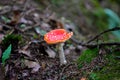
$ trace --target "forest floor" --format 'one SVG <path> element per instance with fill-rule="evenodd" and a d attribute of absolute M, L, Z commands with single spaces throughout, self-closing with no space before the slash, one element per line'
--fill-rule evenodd
<path fill-rule="evenodd" d="M 86 49 L 87 48 L 80 45 L 79 46 L 80 39 L 81 38 L 85 40 L 85 37 L 82 36 L 73 28 L 75 27 L 62 27 L 67 24 L 63 22 L 58 19 L 57 16 L 52 13 L 48 10 L 41 11 L 36 3 L 33 2 L 28 0 L 21 0 L 19 1 L 14 1 L 9 3 L 4 2 L 0 7 L 0 44 L 1 42 L 0 49 L 0 56 L 1 60 L 0 73 L 0 79 L 3 80 L 87 80 L 88 76 L 95 66 L 99 66 L 99 70 L 102 66 L 106 65 L 106 60 L 104 61 L 103 55 L 105 55 L 109 50 L 108 48 L 102 49 L 104 48 L 100 48 L 97 53 L 99 54 L 89 65 L 85 63 L 83 67 L 81 68 L 80 69 L 77 63 L 78 59 L 81 54 L 82 51 Z M 60 65 L 60 62 L 58 52 L 56 46 L 58 44 L 52 45 L 50 45 L 44 42 L 44 34 L 51 30 L 59 28 L 64 28 L 68 30 L 69 31 L 73 31 L 73 33 L 76 33 L 80 35 L 81 37 L 79 38 L 78 36 L 73 35 L 73 37 L 69 40 L 65 42 L 64 48 L 65 56 L 67 61 L 67 65 Z M 12 48 L 11 53 L 9 59 L 7 59 L 4 63 L 2 60 L 3 52 L 8 49 L 8 45 L 10 48 L 10 44 L 12 45 L 11 50 Z M 91 80 L 96 80 L 94 74 L 92 74 Z M 54 56 L 49 53 L 51 53 L 56 54 L 56 56 L 51 58 L 50 56 Z M 78 39 L 77 42 L 74 38 Z M 3 41 L 3 37 L 5 37 L 4 39 Z M 119 51 L 119 49 L 116 50 Z M 5 65 L 2 64 L 5 63 Z M 84 73 L 88 72 L 87 73 L 87 74 Z"/>

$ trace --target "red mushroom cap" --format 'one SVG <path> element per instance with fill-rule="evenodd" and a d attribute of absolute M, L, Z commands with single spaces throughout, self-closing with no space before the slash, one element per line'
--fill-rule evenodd
<path fill-rule="evenodd" d="M 71 37 L 73 34 L 73 32 L 67 32 L 66 30 L 62 29 L 56 29 L 54 30 L 53 30 L 49 32 L 44 35 L 44 40 L 49 44 L 54 44 L 62 42 L 64 42 L 70 38 L 71 38 Z"/>

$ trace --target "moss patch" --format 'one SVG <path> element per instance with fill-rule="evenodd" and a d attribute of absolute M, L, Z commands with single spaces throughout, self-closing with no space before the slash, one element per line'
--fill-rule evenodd
<path fill-rule="evenodd" d="M 84 64 L 89 64 L 98 54 L 98 49 L 96 48 L 92 49 L 88 49 L 83 52 L 80 56 L 77 61 L 78 65 L 78 69 L 79 68 L 83 67 Z"/>
<path fill-rule="evenodd" d="M 107 61 L 106 65 L 100 70 L 98 71 L 94 71 L 90 74 L 93 74 L 93 72 L 96 76 L 95 80 L 120 80 L 120 60 L 115 59 L 115 55 L 112 54 L 110 55 L 105 56 L 105 60 Z M 90 79 L 91 79 L 91 78 L 90 77 Z M 93 79 L 92 78 L 92 80 L 93 80 Z"/>
<path fill-rule="evenodd" d="M 99 57 L 97 56 L 101 56 L 97 53 L 99 53 L 99 49 L 96 48 L 92 49 L 88 49 L 83 52 L 80 56 L 77 61 L 78 65 L 78 68 L 81 69 L 85 67 L 84 64 L 87 64 L 88 66 L 88 67 L 92 66 L 89 64 L 93 64 L 92 67 L 92 68 L 88 68 L 92 70 L 83 70 L 83 74 L 84 72 L 83 76 L 85 76 L 89 79 L 87 80 L 120 80 L 120 54 L 119 49 L 116 48 L 118 47 L 115 47 L 111 49 L 109 48 L 111 51 L 112 52 L 106 51 L 106 53 L 102 54 L 100 55 L 103 57 L 101 57 L 100 61 L 97 62 L 97 65 L 95 61 L 95 64 L 94 61 L 96 60 L 100 60 L 99 59 L 96 59 Z M 94 68 L 97 66 L 98 66 L 99 69 Z M 105 62 L 102 62 L 103 61 Z"/>

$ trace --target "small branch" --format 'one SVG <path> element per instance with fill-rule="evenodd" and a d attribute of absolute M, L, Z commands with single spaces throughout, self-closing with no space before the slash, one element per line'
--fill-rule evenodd
<path fill-rule="evenodd" d="M 12 29 L 12 27 L 3 23 L 0 22 L 0 26 L 1 25 L 9 29 Z"/>
<path fill-rule="evenodd" d="M 27 7 L 29 3 L 29 0 L 25 0 L 24 4 L 23 11 L 20 16 L 20 18 L 24 17 L 26 12 Z M 20 20 L 20 19 L 19 18 L 19 20 Z"/>
<path fill-rule="evenodd" d="M 112 31 L 116 31 L 120 30 L 120 27 L 114 27 L 114 28 L 106 30 L 100 33 L 91 39 L 86 42 L 87 43 L 83 42 L 78 42 L 80 41 L 73 39 L 75 38 L 71 38 L 71 40 L 77 44 L 79 44 L 79 45 L 91 48 L 99 46 L 107 46 L 120 45 L 120 42 L 110 42 L 96 43 L 90 43 L 95 40 L 99 37 L 105 33 Z"/>
<path fill-rule="evenodd" d="M 85 43 L 87 44 L 93 41 L 99 37 L 103 34 L 111 31 L 116 31 L 120 30 L 120 27 L 114 27 L 114 28 L 106 30 L 100 33 Z"/>
<path fill-rule="evenodd" d="M 65 66 L 62 70 L 60 74 L 60 76 L 58 80 L 62 80 L 63 73 L 65 70 L 66 69 L 71 65 L 73 65 L 73 63 L 69 63 L 69 64 Z"/>
<path fill-rule="evenodd" d="M 90 44 L 79 44 L 82 46 L 89 47 L 90 48 L 100 46 L 98 47 L 103 46 L 109 46 L 113 45 L 111 46 L 116 45 L 120 45 L 120 42 L 108 42 L 104 43 L 100 43 Z"/>

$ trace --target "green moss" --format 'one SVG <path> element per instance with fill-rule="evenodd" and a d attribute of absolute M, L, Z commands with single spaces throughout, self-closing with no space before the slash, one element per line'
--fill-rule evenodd
<path fill-rule="evenodd" d="M 108 54 L 104 57 L 105 61 L 107 61 L 106 65 L 101 68 L 103 69 L 91 72 L 89 76 L 89 80 L 120 80 L 120 61 L 114 58 L 117 57 L 113 54 Z M 94 76 L 91 75 L 95 74 L 94 75 Z"/>
<path fill-rule="evenodd" d="M 63 2 L 64 4 L 64 0 L 58 0 L 60 1 L 56 0 L 51 0 L 51 2 L 53 5 L 60 6 Z"/>
<path fill-rule="evenodd" d="M 109 49 L 108 48 L 112 51 L 108 53 L 107 53 L 102 56 L 102 60 L 104 64 L 99 64 L 101 65 L 97 64 L 93 66 L 95 67 L 90 70 L 92 72 L 88 72 L 84 71 L 83 72 L 84 77 L 86 75 L 88 75 L 88 80 L 120 80 L 120 53 L 118 47 L 118 46 L 114 47 L 103 47 L 105 48 Z M 80 56 L 77 61 L 79 69 L 85 66 L 84 65 L 84 64 L 88 64 L 89 65 L 93 59 L 97 57 L 99 49 L 98 51 L 98 48 L 93 48 L 95 49 L 88 49 L 83 52 Z M 96 68 L 98 67 L 99 69 Z"/>
<path fill-rule="evenodd" d="M 80 56 L 77 61 L 78 64 L 78 68 L 80 68 L 85 64 L 89 64 L 98 54 L 98 49 L 96 48 L 92 49 L 88 49 L 83 52 Z"/>

